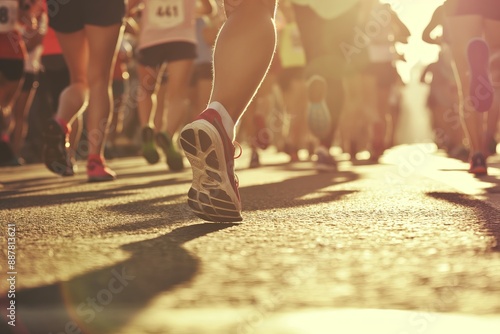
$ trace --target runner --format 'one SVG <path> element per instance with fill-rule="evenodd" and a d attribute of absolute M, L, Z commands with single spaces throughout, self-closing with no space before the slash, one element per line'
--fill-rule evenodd
<path fill-rule="evenodd" d="M 191 164 L 193 172 L 193 182 L 188 194 L 188 203 L 196 215 L 205 220 L 222 222 L 241 221 L 241 204 L 237 179 L 234 173 L 234 160 L 235 148 L 233 144 L 235 125 L 255 94 L 271 62 L 276 43 L 276 32 L 274 22 L 277 0 L 225 0 L 227 19 L 219 34 L 214 51 L 214 80 L 211 98 L 207 109 L 200 114 L 197 119 L 183 128 L 180 135 L 180 143 Z"/>
<path fill-rule="evenodd" d="M 188 91 L 196 53 L 196 17 L 211 13 L 212 6 L 209 0 L 200 0 L 200 6 L 196 6 L 197 0 L 178 0 L 168 1 L 134 0 L 132 6 L 142 3 L 144 7 L 141 14 L 140 31 L 138 46 L 138 75 L 140 87 L 138 101 L 139 115 L 142 127 L 143 155 L 150 164 L 158 163 L 159 157 L 155 143 L 161 147 L 165 154 L 170 171 L 178 171 L 183 169 L 183 158 L 174 145 L 172 138 L 185 120 L 188 112 Z M 168 78 L 165 83 L 164 75 L 168 70 Z M 164 117 L 164 110 L 166 106 L 166 117 Z"/>
<path fill-rule="evenodd" d="M 497 35 L 500 30 L 500 8 L 498 0 L 479 0 L 475 1 L 459 0 L 448 0 L 444 6 L 451 49 L 455 64 L 455 77 L 461 88 L 460 101 L 460 108 L 463 126 L 469 141 L 470 149 L 470 154 L 469 158 L 470 164 L 469 172 L 478 176 L 487 174 L 487 165 L 486 160 L 489 154 L 486 140 L 485 111 L 496 112 L 498 105 L 492 107 L 498 90 L 499 80 L 492 81 L 490 77 L 490 55 L 497 55 L 500 51 L 500 40 Z M 495 61 L 491 66 L 493 70 L 499 68 L 497 56 Z"/>
<path fill-rule="evenodd" d="M 291 0 L 294 6 L 295 15 L 305 51 L 307 63 L 305 72 L 308 89 L 308 123 L 312 134 L 320 140 L 320 144 L 316 151 L 317 160 L 316 167 L 318 171 L 334 171 L 337 167 L 334 157 L 329 153 L 338 125 L 345 98 L 344 93 L 343 79 L 348 63 L 350 67 L 357 63 L 357 54 L 362 52 L 350 53 L 345 50 L 347 45 L 353 45 L 357 22 L 365 22 L 358 18 L 362 9 L 362 2 L 371 5 L 369 1 L 352 0 L 338 1 L 310 0 Z"/>
<path fill-rule="evenodd" d="M 9 125 L 10 111 L 12 104 L 22 85 L 24 72 L 24 63 L 26 56 L 26 47 L 21 34 L 22 25 L 27 27 L 32 25 L 32 19 L 43 8 L 41 0 L 37 1 L 27 2 L 19 0 L 0 0 L 0 162 L 8 162 L 15 159 L 15 155 L 10 144 L 10 138 L 8 129 Z"/>
<path fill-rule="evenodd" d="M 103 151 L 108 124 L 109 114 L 112 109 L 112 99 L 110 91 L 111 78 L 117 46 L 122 34 L 122 23 L 125 12 L 124 0 L 72 0 L 60 6 L 58 11 L 50 14 L 50 26 L 55 30 L 70 72 L 70 84 L 61 94 L 57 113 L 55 117 L 48 122 L 45 133 L 45 145 L 43 153 L 45 163 L 48 168 L 55 173 L 64 176 L 70 176 L 74 174 L 73 164 L 68 153 L 69 147 L 69 135 L 71 131 L 71 125 L 77 116 L 87 109 L 88 160 L 87 165 L 88 182 L 108 181 L 115 180 L 116 173 L 106 166 Z"/>

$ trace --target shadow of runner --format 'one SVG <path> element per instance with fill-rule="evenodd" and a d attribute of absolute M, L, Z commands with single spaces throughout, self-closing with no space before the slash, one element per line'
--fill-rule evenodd
<path fill-rule="evenodd" d="M 482 224 L 495 239 L 495 245 L 490 249 L 494 251 L 500 251 L 500 211 L 488 204 L 480 200 L 468 195 L 455 193 L 437 192 L 431 192 L 426 194 L 435 199 L 447 201 L 454 204 L 471 208 L 482 223 Z"/>
<path fill-rule="evenodd" d="M 174 288 L 180 284 L 189 282 L 198 271 L 199 260 L 182 247 L 183 243 L 238 224 L 230 224 L 204 223 L 179 228 L 163 236 L 126 245 L 123 248 L 131 253 L 131 257 L 125 261 L 112 266 L 86 273 L 65 282 L 18 291 L 16 295 L 16 327 L 9 326 L 4 322 L 6 318 L 4 314 L 0 323 L 0 332 L 4 334 L 11 333 L 77 333 L 100 334 L 116 332 L 122 327 L 152 299 L 159 294 Z M 7 301 L 3 295 L 0 304 L 3 314 L 6 309 Z"/>
<path fill-rule="evenodd" d="M 325 189 L 327 187 L 355 181 L 359 179 L 359 175 L 353 172 L 347 171 L 342 172 L 314 174 L 285 179 L 280 182 L 257 185 L 240 188 L 240 194 L 242 199 L 243 211 L 252 211 L 283 208 L 292 208 L 298 206 L 319 204 L 339 200 L 341 197 L 356 192 L 348 190 L 333 191 Z"/>
<path fill-rule="evenodd" d="M 16 195 L 20 194 L 22 196 L 8 197 L 2 198 L 0 204 L 0 211 L 5 210 L 42 206 L 66 204 L 66 203 L 87 202 L 108 198 L 112 198 L 127 195 L 136 191 L 141 191 L 152 188 L 183 184 L 190 182 L 187 180 L 173 178 L 171 179 L 157 180 L 145 183 L 128 185 L 117 183 L 111 184 L 118 186 L 109 188 L 96 190 L 90 190 L 82 191 L 78 186 L 86 187 L 89 183 L 83 182 L 65 185 L 70 189 L 74 190 L 73 192 L 50 194 L 45 193 L 34 195 L 27 195 L 20 192 L 19 193 L 9 192 L 8 195 Z"/>

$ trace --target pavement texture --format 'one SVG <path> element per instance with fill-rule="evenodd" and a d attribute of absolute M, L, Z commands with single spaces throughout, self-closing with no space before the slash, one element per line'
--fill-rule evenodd
<path fill-rule="evenodd" d="M 81 175 L 69 178 L 56 177 L 39 165 L 0 169 L 0 213 L 2 244 L 0 263 L 0 333 L 238 333 L 290 334 L 353 333 L 500 333 L 500 159 L 492 157 L 488 176 L 478 179 L 467 173 L 467 164 L 444 157 L 431 144 L 401 146 L 388 151 L 378 165 L 341 161 L 337 173 L 316 173 L 311 162 L 288 164 L 286 156 L 269 150 L 262 153 L 262 168 L 247 170 L 249 155 L 236 160 L 244 211 L 242 223 L 208 223 L 192 215 L 186 203 L 192 172 L 168 173 L 164 162 L 150 167 L 142 158 L 117 159 L 109 162 L 120 177 L 114 183 L 88 184 L 80 162 Z M 15 298 L 7 297 L 13 286 L 8 282 L 7 239 L 9 222 L 16 228 Z M 11 300 L 15 300 L 15 326 L 11 326 L 8 307 Z"/>

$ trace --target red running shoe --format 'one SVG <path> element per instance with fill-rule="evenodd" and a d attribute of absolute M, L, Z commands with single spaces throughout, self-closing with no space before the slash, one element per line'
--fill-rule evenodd
<path fill-rule="evenodd" d="M 241 202 L 238 187 L 238 182 L 234 170 L 235 148 L 232 141 L 228 136 L 224 128 L 220 115 L 214 109 L 207 109 L 194 121 L 183 128 L 180 135 L 180 144 L 192 167 L 193 177 L 192 185 L 188 193 L 188 204 L 197 216 L 207 221 L 224 222 L 232 222 L 241 221 Z"/>
<path fill-rule="evenodd" d="M 87 170 L 88 182 L 100 182 L 111 181 L 116 179 L 116 173 L 106 166 L 103 160 L 104 159 L 92 158 L 88 160 L 87 166 Z"/>
<path fill-rule="evenodd" d="M 477 176 L 487 175 L 487 169 L 486 160 L 484 156 L 480 153 L 477 153 L 471 158 L 470 163 L 469 173 L 475 174 Z"/>

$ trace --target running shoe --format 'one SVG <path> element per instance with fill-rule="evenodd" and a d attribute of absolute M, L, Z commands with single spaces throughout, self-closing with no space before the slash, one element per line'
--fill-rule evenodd
<path fill-rule="evenodd" d="M 316 137 L 321 140 L 325 139 L 329 135 L 331 128 L 331 123 L 332 119 L 330 111 L 326 103 L 327 84 L 325 79 L 318 75 L 314 75 L 307 81 L 308 97 L 307 119 L 310 131 Z"/>
<path fill-rule="evenodd" d="M 488 46 L 484 40 L 476 37 L 475 39 L 471 40 L 468 46 L 467 52 L 470 70 L 470 96 L 477 112 L 486 112 L 492 107 L 494 91 L 489 76 L 489 50 Z"/>
<path fill-rule="evenodd" d="M 144 127 L 141 134 L 142 138 L 142 154 L 143 156 L 149 164 L 155 164 L 159 162 L 160 157 L 156 148 L 154 137 L 154 130 L 150 127 Z"/>
<path fill-rule="evenodd" d="M 333 157 L 330 154 L 327 148 L 323 146 L 320 146 L 316 151 L 317 161 L 316 159 L 315 166 L 316 170 L 322 172 L 329 172 L 336 171 L 337 169 L 337 163 Z"/>
<path fill-rule="evenodd" d="M 182 155 L 177 150 L 174 145 L 174 144 L 167 134 L 163 132 L 157 133 L 155 138 L 158 145 L 163 151 L 166 157 L 166 161 L 168 166 L 171 171 L 175 172 L 180 171 L 184 168 L 183 159 Z"/>
<path fill-rule="evenodd" d="M 95 158 L 90 158 L 87 163 L 87 170 L 88 182 L 102 182 L 111 181 L 116 179 L 116 173 L 106 166 L 103 159 Z"/>
<path fill-rule="evenodd" d="M 44 146 L 42 150 L 43 161 L 49 170 L 61 176 L 72 176 L 75 174 L 72 160 L 69 151 L 70 144 L 69 141 L 69 133 L 66 133 L 61 126 L 56 120 L 52 119 L 47 123 L 44 135 Z"/>
<path fill-rule="evenodd" d="M 487 169 L 486 160 L 482 153 L 475 153 L 477 154 L 473 155 L 470 161 L 470 165 L 469 172 L 478 176 L 483 175 L 487 175 Z"/>
<path fill-rule="evenodd" d="M 241 221 L 241 202 L 238 187 L 238 182 L 234 170 L 235 148 L 232 141 L 228 136 L 224 128 L 220 115 L 214 109 L 207 109 L 194 121 L 183 128 L 180 135 L 180 145 L 184 151 L 192 167 L 193 177 L 192 185 L 188 193 L 188 204 L 197 216 L 207 221 L 224 222 L 232 222 Z"/>

